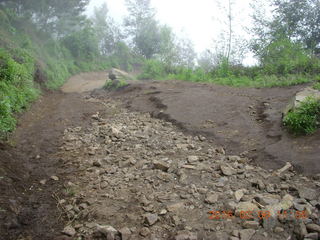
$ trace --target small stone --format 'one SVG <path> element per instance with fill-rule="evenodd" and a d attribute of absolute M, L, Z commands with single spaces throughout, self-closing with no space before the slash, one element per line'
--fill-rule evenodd
<path fill-rule="evenodd" d="M 56 176 L 51 176 L 51 179 L 55 181 L 59 181 L 59 178 Z"/>
<path fill-rule="evenodd" d="M 305 224 L 302 222 L 301 222 L 297 224 L 294 229 L 294 233 L 298 236 L 298 238 L 302 239 L 308 234 Z"/>
<path fill-rule="evenodd" d="M 140 235 L 144 237 L 148 237 L 146 236 L 150 235 L 151 232 L 150 231 L 147 227 L 143 227 L 140 231 Z"/>
<path fill-rule="evenodd" d="M 158 220 L 158 215 L 156 214 L 146 214 L 145 217 L 145 223 L 147 226 L 151 226 L 155 224 Z"/>
<path fill-rule="evenodd" d="M 129 240 L 131 236 L 131 230 L 127 227 L 125 227 L 119 230 L 119 231 L 121 238 L 121 240 Z"/>
<path fill-rule="evenodd" d="M 175 236 L 175 240 L 196 240 L 198 239 L 197 234 L 189 232 L 182 232 Z"/>
<path fill-rule="evenodd" d="M 320 233 L 320 226 L 316 224 L 307 224 L 307 226 L 306 227 L 309 232 L 316 232 Z"/>
<path fill-rule="evenodd" d="M 223 147 L 219 147 L 215 149 L 216 152 L 222 154 L 223 155 L 227 154 L 226 153 Z"/>
<path fill-rule="evenodd" d="M 275 227 L 274 231 L 275 233 L 279 233 L 284 232 L 284 228 L 280 227 Z"/>
<path fill-rule="evenodd" d="M 188 156 L 188 162 L 191 163 L 198 162 L 199 161 L 199 157 L 197 156 Z"/>
<path fill-rule="evenodd" d="M 62 232 L 64 234 L 68 236 L 72 237 L 76 234 L 76 230 L 72 227 L 70 226 L 68 226 L 64 228 Z"/>
<path fill-rule="evenodd" d="M 240 230 L 240 239 L 243 240 L 251 240 L 254 234 L 255 234 L 255 230 L 251 229 L 243 229 L 245 230 Z"/>
<path fill-rule="evenodd" d="M 244 195 L 244 191 L 246 190 L 242 189 L 241 190 L 237 190 L 234 195 L 235 195 L 236 201 L 239 202 L 242 198 Z"/>
<path fill-rule="evenodd" d="M 48 180 L 43 179 L 45 180 L 41 180 L 40 183 L 41 185 L 45 185 L 47 181 Z"/>
<path fill-rule="evenodd" d="M 118 232 L 116 229 L 111 226 L 107 225 L 97 225 L 97 232 L 101 233 L 102 235 L 107 237 L 108 240 L 110 239 L 111 240 L 115 240 L 116 236 L 117 236 Z"/>
<path fill-rule="evenodd" d="M 175 203 L 167 205 L 167 210 L 170 212 L 177 212 L 182 209 L 184 209 L 185 205 L 184 202 L 177 202 L 179 203 Z"/>
<path fill-rule="evenodd" d="M 225 176 L 230 176 L 235 174 L 236 173 L 235 170 L 227 165 L 221 165 L 220 168 L 222 172 Z"/>
<path fill-rule="evenodd" d="M 101 160 L 96 160 L 93 162 L 93 166 L 97 167 L 101 167 L 102 165 Z"/>
<path fill-rule="evenodd" d="M 154 169 L 158 169 L 162 171 L 167 172 L 170 167 L 166 162 L 162 161 L 155 161 L 153 162 L 154 168 Z"/>
<path fill-rule="evenodd" d="M 233 162 L 237 161 L 240 161 L 241 159 L 241 157 L 239 156 L 230 156 L 227 158 L 231 161 L 235 161 Z"/>
<path fill-rule="evenodd" d="M 317 191 L 313 189 L 304 187 L 302 187 L 298 189 L 299 194 L 300 198 L 302 198 L 306 199 L 310 201 L 312 200 L 316 200 L 317 199 L 319 195 Z"/>
<path fill-rule="evenodd" d="M 304 239 L 317 240 L 319 239 L 319 234 L 316 232 L 312 233 L 310 233 L 306 235 Z"/>
<path fill-rule="evenodd" d="M 231 234 L 233 235 L 231 236 L 238 237 L 239 237 L 239 231 L 237 230 L 233 230 Z"/>
<path fill-rule="evenodd" d="M 259 222 L 253 221 L 246 221 L 243 223 L 243 227 L 247 229 L 258 229 L 259 227 Z"/>
<path fill-rule="evenodd" d="M 162 209 L 159 214 L 159 215 L 163 215 L 167 214 L 167 210 L 166 209 Z"/>
<path fill-rule="evenodd" d="M 87 208 L 88 208 L 88 207 L 87 203 L 83 203 L 79 205 L 79 208 L 83 210 Z"/>
<path fill-rule="evenodd" d="M 204 201 L 205 203 L 212 204 L 216 203 L 218 201 L 219 195 L 216 193 L 211 193 L 207 195 Z"/>
<path fill-rule="evenodd" d="M 254 204 L 250 202 L 240 202 L 236 207 L 236 208 L 235 212 L 236 216 L 240 216 L 240 212 L 244 212 L 251 211 L 255 212 L 259 211 L 259 208 Z"/>

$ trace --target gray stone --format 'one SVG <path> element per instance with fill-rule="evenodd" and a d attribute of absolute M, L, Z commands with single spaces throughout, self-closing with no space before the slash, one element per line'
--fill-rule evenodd
<path fill-rule="evenodd" d="M 240 239 L 243 240 L 251 240 L 254 234 L 255 234 L 255 230 L 251 229 L 243 229 L 245 230 L 240 230 Z"/>
<path fill-rule="evenodd" d="M 274 231 L 275 233 L 279 233 L 284 232 L 284 228 L 280 227 L 275 227 Z"/>
<path fill-rule="evenodd" d="M 259 222 L 255 221 L 246 221 L 243 223 L 243 227 L 247 229 L 258 229 L 259 227 Z"/>
<path fill-rule="evenodd" d="M 154 169 L 158 169 L 162 171 L 167 172 L 170 167 L 169 164 L 165 163 L 167 162 L 161 161 L 157 161 L 157 160 L 153 162 L 154 168 Z"/>
<path fill-rule="evenodd" d="M 240 214 L 243 210 L 243 212 L 251 211 L 255 212 L 259 210 L 259 208 L 254 204 L 250 202 L 239 202 L 241 203 L 237 204 L 235 212 L 236 216 L 240 216 Z"/>
<path fill-rule="evenodd" d="M 242 198 L 244 195 L 245 190 L 243 189 L 239 189 L 241 190 L 237 190 L 234 195 L 235 195 L 235 198 L 238 203 Z"/>
<path fill-rule="evenodd" d="M 149 229 L 145 227 L 143 227 L 140 231 L 140 235 L 144 237 L 148 236 L 149 234 L 150 236 L 150 232 L 151 233 Z"/>
<path fill-rule="evenodd" d="M 184 202 L 178 202 L 176 203 L 172 203 L 167 205 L 167 210 L 170 212 L 177 212 L 184 209 L 185 205 Z"/>
<path fill-rule="evenodd" d="M 59 181 L 59 177 L 55 176 L 51 176 L 51 179 L 55 181 Z"/>
<path fill-rule="evenodd" d="M 175 240 L 197 240 L 198 238 L 196 233 L 186 232 L 181 232 L 183 233 L 179 233 L 175 236 Z"/>
<path fill-rule="evenodd" d="M 144 218 L 145 222 L 145 223 L 147 226 L 151 226 L 155 224 L 158 220 L 158 215 L 156 214 L 146 214 Z"/>
<path fill-rule="evenodd" d="M 239 156 L 228 156 L 228 159 L 231 161 L 240 161 L 241 159 L 241 157 Z"/>
<path fill-rule="evenodd" d="M 297 238 L 302 239 L 308 234 L 305 224 L 303 222 L 301 222 L 297 224 L 296 225 L 294 229 L 294 233 L 299 237 Z"/>
<path fill-rule="evenodd" d="M 302 198 L 306 199 L 310 201 L 312 200 L 316 200 L 317 199 L 319 195 L 317 191 L 313 189 L 304 187 L 302 187 L 298 189 L 299 194 L 300 198 Z"/>
<path fill-rule="evenodd" d="M 96 231 L 98 232 L 107 238 L 107 240 L 115 240 L 116 236 L 118 235 L 118 231 L 116 229 L 109 225 L 97 225 Z"/>
<path fill-rule="evenodd" d="M 131 236 L 131 230 L 127 227 L 120 229 L 119 231 L 121 238 L 121 240 L 130 240 Z"/>
<path fill-rule="evenodd" d="M 218 201 L 219 195 L 218 193 L 211 193 L 207 195 L 204 201 L 206 202 L 204 203 L 212 204 L 216 203 Z"/>
<path fill-rule="evenodd" d="M 288 105 L 286 107 L 283 111 L 283 116 L 287 115 L 287 113 L 300 106 L 301 102 L 303 102 L 308 97 L 313 97 L 317 99 L 320 99 L 320 91 L 314 89 L 310 87 L 308 87 L 302 90 L 303 91 L 298 92 Z"/>
<path fill-rule="evenodd" d="M 76 232 L 76 231 L 73 227 L 69 226 L 68 226 L 64 228 L 62 232 L 64 234 L 71 237 L 75 236 Z"/>
<path fill-rule="evenodd" d="M 319 234 L 316 232 L 312 233 L 310 233 L 306 235 L 304 239 L 317 240 L 319 239 Z"/>
<path fill-rule="evenodd" d="M 188 156 L 188 162 L 191 163 L 198 162 L 199 161 L 199 157 L 197 156 Z"/>
<path fill-rule="evenodd" d="M 307 226 L 306 227 L 309 232 L 316 232 L 320 233 L 320 226 L 316 224 L 307 224 Z"/>
<path fill-rule="evenodd" d="M 221 165 L 220 168 L 222 172 L 225 176 L 230 176 L 236 174 L 236 171 L 231 167 L 227 165 Z"/>

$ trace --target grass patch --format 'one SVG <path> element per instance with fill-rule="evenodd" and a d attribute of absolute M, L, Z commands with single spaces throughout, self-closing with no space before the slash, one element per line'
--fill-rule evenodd
<path fill-rule="evenodd" d="M 318 82 L 314 84 L 313 87 L 315 90 L 319 90 L 320 92 L 320 82 Z"/>
<path fill-rule="evenodd" d="M 128 85 L 127 81 L 124 79 L 118 79 L 116 80 L 107 80 L 103 88 L 109 90 L 116 90 L 123 87 Z"/>
<path fill-rule="evenodd" d="M 317 131 L 320 125 L 319 123 L 320 119 L 320 100 L 310 97 L 303 101 L 299 107 L 290 112 L 284 117 L 283 122 L 284 126 L 292 133 L 295 135 L 307 135 L 312 134 Z"/>

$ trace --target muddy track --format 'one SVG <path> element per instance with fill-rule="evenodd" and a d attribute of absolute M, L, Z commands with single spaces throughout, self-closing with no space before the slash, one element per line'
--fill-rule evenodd
<path fill-rule="evenodd" d="M 67 127 L 78 126 L 86 126 L 91 118 L 92 114 L 105 109 L 102 105 L 86 101 L 86 94 L 82 93 L 71 93 L 77 91 L 82 92 L 89 86 L 85 85 L 84 89 L 78 88 L 74 90 L 69 89 L 70 93 L 56 92 L 47 92 L 25 113 L 20 116 L 16 132 L 10 139 L 8 143 L 2 143 L 0 146 L 0 239 L 5 240 L 18 239 L 51 240 L 60 235 L 60 232 L 64 225 L 64 221 L 61 217 L 61 212 L 57 208 L 57 202 L 58 198 L 63 197 L 66 184 L 64 181 L 65 176 L 72 174 L 72 169 L 65 168 L 60 158 L 56 156 L 62 141 L 63 132 Z M 106 74 L 96 73 L 91 75 L 91 79 L 95 79 L 99 76 L 104 77 Z M 101 81 L 91 84 L 91 87 L 101 86 Z M 53 176 L 58 176 L 58 182 L 50 178 Z M 82 80 L 84 75 L 80 75 L 78 79 Z"/>

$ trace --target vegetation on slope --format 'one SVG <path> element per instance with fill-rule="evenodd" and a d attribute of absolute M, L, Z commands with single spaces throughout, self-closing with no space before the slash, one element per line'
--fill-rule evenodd
<path fill-rule="evenodd" d="M 320 102 L 318 99 L 312 98 L 310 97 L 301 103 L 301 105 L 297 108 L 290 112 L 285 116 L 283 120 L 284 124 L 289 130 L 291 132 L 296 135 L 302 135 L 311 134 L 315 132 L 319 128 L 320 124 Z"/>

